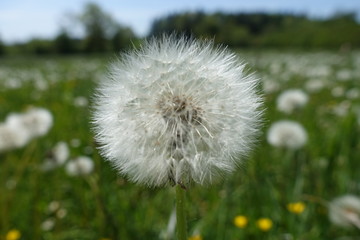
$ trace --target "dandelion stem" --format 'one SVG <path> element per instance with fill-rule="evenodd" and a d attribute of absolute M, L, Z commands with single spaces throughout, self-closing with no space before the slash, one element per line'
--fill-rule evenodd
<path fill-rule="evenodd" d="M 186 240 L 187 238 L 187 231 L 186 227 L 187 223 L 186 224 L 185 207 L 185 189 L 183 189 L 178 183 L 176 186 L 176 209 L 177 229 L 177 239 L 180 240 Z"/>

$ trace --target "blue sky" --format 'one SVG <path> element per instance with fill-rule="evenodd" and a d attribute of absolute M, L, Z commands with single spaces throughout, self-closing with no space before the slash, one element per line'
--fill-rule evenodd
<path fill-rule="evenodd" d="M 360 17 L 360 0 L 249 0 L 247 1 L 239 0 L 133 0 L 93 0 L 92 2 L 98 3 L 105 11 L 109 13 L 119 22 L 130 27 L 139 35 L 145 35 L 148 31 L 151 24 L 154 19 L 168 14 L 188 10 L 203 10 L 209 12 L 213 12 L 219 10 L 230 12 L 249 11 L 261 11 L 295 13 L 304 13 L 313 17 L 325 17 L 340 11 L 355 11 Z M 80 13 L 84 6 L 89 0 L 0 0 L 0 39 L 6 42 L 23 41 L 35 37 L 52 37 L 58 33 L 61 25 L 65 25 L 66 13 Z"/>

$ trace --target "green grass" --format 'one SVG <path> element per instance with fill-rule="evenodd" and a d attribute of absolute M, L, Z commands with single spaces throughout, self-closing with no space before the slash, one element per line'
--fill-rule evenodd
<path fill-rule="evenodd" d="M 360 237 L 360 231 L 355 229 L 343 229 L 332 224 L 328 219 L 327 208 L 322 202 L 347 194 L 360 195 L 360 96 L 349 97 L 348 90 L 355 89 L 360 90 L 360 53 L 313 52 L 239 51 L 240 55 L 262 80 L 278 86 L 264 93 L 265 111 L 262 133 L 247 163 L 236 172 L 217 185 L 203 187 L 194 185 L 187 192 L 187 214 L 189 235 L 199 233 L 203 239 L 231 240 L 242 239 L 340 239 L 346 236 L 355 239 Z M 160 239 L 161 233 L 166 231 L 169 218 L 175 204 L 175 189 L 171 187 L 160 189 L 151 189 L 133 184 L 117 174 L 104 159 L 100 157 L 94 141 L 90 123 L 92 96 L 96 83 L 106 75 L 106 66 L 113 56 L 80 57 L 20 58 L 0 58 L 0 123 L 11 112 L 20 112 L 31 106 L 43 107 L 51 111 L 54 117 L 54 125 L 46 136 L 35 139 L 23 148 L 0 153 L 0 239 L 4 239 L 7 232 L 12 229 L 19 229 L 23 239 L 66 240 L 70 239 L 89 240 L 105 238 L 114 239 Z M 41 171 L 40 167 L 48 151 L 59 141 L 65 141 L 70 145 L 71 157 L 87 155 L 95 161 L 95 169 L 91 175 L 80 177 L 69 177 L 63 167 L 47 172 Z M 273 121 L 288 119 L 300 122 L 308 132 L 309 139 L 305 147 L 295 151 L 275 148 L 266 142 L 266 132 Z M 306 82 L 316 79 L 324 81 L 324 87 L 316 92 L 309 92 L 310 101 L 305 107 L 289 115 L 279 112 L 276 108 L 276 97 L 284 90 L 292 88 L 306 89 Z M 307 205 L 305 211 L 299 215 L 289 212 L 286 207 L 288 203 L 302 201 Z M 67 214 L 63 219 L 48 211 L 48 205 L 53 201 L 58 201 Z M 269 231 L 263 232 L 256 225 L 256 220 L 263 217 L 270 218 L 274 224 Z M 250 221 L 244 229 L 235 228 L 232 220 L 238 215 L 245 215 Z M 74 99 L 80 95 L 89 99 L 89 107 L 74 106 Z M 55 221 L 54 227 L 48 231 L 42 230 L 41 225 L 49 218 Z M 342 88 L 345 93 L 333 97 L 333 88 Z M 333 112 L 340 106 L 345 106 L 344 114 L 338 115 Z M 74 139 L 81 144 L 71 146 Z"/>

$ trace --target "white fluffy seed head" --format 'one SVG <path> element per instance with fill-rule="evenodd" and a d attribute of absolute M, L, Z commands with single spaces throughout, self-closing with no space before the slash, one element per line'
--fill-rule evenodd
<path fill-rule="evenodd" d="M 97 104 L 93 119 L 97 140 L 101 145 L 101 152 L 121 173 L 126 175 L 134 182 L 151 186 L 159 186 L 169 184 L 186 184 L 191 181 L 202 184 L 211 183 L 225 174 L 234 171 L 235 167 L 242 162 L 242 156 L 248 152 L 259 124 L 261 99 L 255 89 L 258 81 L 255 77 L 244 73 L 244 64 L 240 63 L 236 55 L 222 48 L 214 48 L 212 43 L 165 36 L 161 39 L 154 39 L 144 44 L 140 50 L 128 53 L 111 65 L 109 77 L 99 87 L 95 100 Z"/>
<path fill-rule="evenodd" d="M 77 176 L 86 175 L 90 174 L 93 170 L 94 166 L 94 163 L 92 159 L 88 157 L 84 156 L 81 156 L 67 162 L 67 163 L 65 167 L 66 173 L 70 176 Z"/>
<path fill-rule="evenodd" d="M 36 107 L 28 109 L 25 113 L 13 113 L 8 115 L 5 122 L 10 126 L 20 127 L 27 132 L 31 139 L 32 138 L 43 136 L 49 131 L 53 124 L 53 117 L 51 113 L 47 109 L 41 108 L 34 108 Z"/>
<path fill-rule="evenodd" d="M 308 102 L 308 95 L 303 91 L 299 89 L 289 89 L 280 94 L 278 98 L 277 99 L 277 109 L 282 112 L 284 112 L 288 114 L 292 113 L 293 111 L 302 107 Z"/>
<path fill-rule="evenodd" d="M 51 113 L 47 110 L 42 108 L 32 108 L 24 113 L 10 113 L 6 118 L 4 123 L 0 123 L 0 152 L 22 147 L 23 147 L 33 138 L 45 135 L 49 130 L 52 126 L 53 120 Z"/>
<path fill-rule="evenodd" d="M 32 136 L 33 137 L 38 137 L 43 136 L 48 133 L 53 124 L 53 117 L 51 113 L 46 109 L 42 108 L 31 108 L 23 114 L 23 123 L 24 125 L 28 130 Z"/>
<path fill-rule="evenodd" d="M 331 222 L 339 226 L 344 227 L 354 227 L 354 226 L 360 229 L 360 198 L 356 196 L 352 195 L 344 195 L 333 200 L 329 205 L 329 217 Z"/>
<path fill-rule="evenodd" d="M 22 147 L 26 145 L 30 139 L 30 137 L 27 131 L 20 125 L 1 123 L 0 124 L 0 152 L 4 152 L 10 150 Z"/>
<path fill-rule="evenodd" d="M 273 123 L 270 127 L 267 134 L 267 142 L 276 147 L 282 147 L 292 149 L 298 149 L 305 145 L 307 141 L 307 135 L 306 131 L 303 126 L 296 122 L 287 120 L 284 120 Z"/>

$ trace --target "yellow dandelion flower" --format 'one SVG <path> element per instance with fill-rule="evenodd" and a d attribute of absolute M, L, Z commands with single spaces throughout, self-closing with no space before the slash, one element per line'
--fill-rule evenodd
<path fill-rule="evenodd" d="M 13 229 L 9 231 L 6 235 L 5 240 L 16 240 L 20 239 L 21 235 L 20 231 L 15 229 Z"/>
<path fill-rule="evenodd" d="M 261 219 L 257 220 L 257 226 L 260 230 L 265 231 L 269 231 L 272 227 L 273 223 L 271 219 L 267 218 L 259 218 Z"/>
<path fill-rule="evenodd" d="M 303 202 L 293 202 L 295 203 L 291 203 L 287 204 L 287 209 L 291 212 L 296 214 L 300 214 L 305 210 L 306 206 Z"/>
<path fill-rule="evenodd" d="M 240 216 L 236 216 L 234 219 L 234 225 L 239 228 L 245 228 L 247 226 L 248 222 L 248 218 L 245 216 L 239 215 Z"/>
<path fill-rule="evenodd" d="M 188 240 L 202 240 L 204 239 L 200 236 L 202 235 L 196 234 L 198 235 L 194 235 L 188 238 Z"/>

